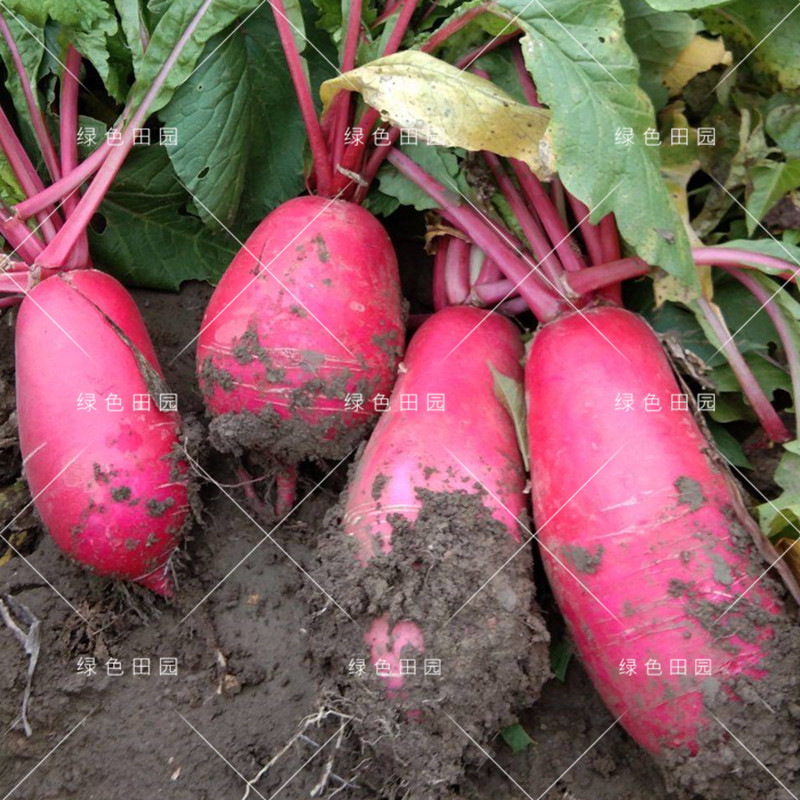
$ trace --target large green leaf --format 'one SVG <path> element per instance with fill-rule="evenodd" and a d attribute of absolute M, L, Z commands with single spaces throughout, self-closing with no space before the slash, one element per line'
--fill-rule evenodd
<path fill-rule="evenodd" d="M 663 78 L 678 56 L 691 41 L 696 29 L 696 23 L 687 13 L 657 11 L 644 0 L 622 0 L 622 5 L 625 12 L 625 37 L 639 60 L 641 71 L 640 84 L 651 98 L 656 107 L 664 106 L 668 98 L 668 92 L 663 82 Z"/>
<path fill-rule="evenodd" d="M 781 104 L 770 110 L 767 116 L 765 125 L 767 133 L 778 145 L 786 156 L 792 158 L 800 158 L 800 105 L 792 104 Z"/>
<path fill-rule="evenodd" d="M 685 230 L 661 178 L 658 148 L 646 146 L 643 133 L 656 125 L 652 104 L 639 85 L 639 63 L 623 35 L 623 14 L 619 0 L 598 0 L 588 3 L 577 0 L 552 0 L 545 5 L 541 0 L 500 0 L 500 5 L 513 15 L 525 33 L 522 42 L 526 63 L 533 76 L 541 98 L 553 112 L 550 130 L 556 163 L 562 181 L 571 192 L 594 209 L 593 221 L 613 210 L 622 235 L 644 260 L 669 272 L 694 288 L 699 286 Z M 617 133 L 628 127 L 635 133 L 634 142 L 627 147 L 616 142 Z"/>
<path fill-rule="evenodd" d="M 259 4 L 260 0 L 214 0 L 184 47 L 179 58 L 150 106 L 150 114 L 158 111 L 168 103 L 177 88 L 187 80 L 195 69 L 208 41 L 238 18 L 245 16 Z M 201 5 L 201 0 L 175 0 L 167 6 L 152 33 L 149 44 L 141 60 L 134 63 L 136 80 L 132 88 L 132 100 L 136 106 L 141 102 L 161 68 Z"/>
<path fill-rule="evenodd" d="M 238 249 L 238 245 L 227 236 L 213 234 L 199 219 L 185 211 L 190 199 L 178 182 L 164 147 L 152 146 L 132 152 L 98 211 L 105 224 L 102 232 L 90 230 L 90 242 L 95 263 L 127 284 L 151 288 L 177 290 L 182 282 L 190 279 L 217 280 Z"/>
<path fill-rule="evenodd" d="M 784 195 L 800 187 L 800 160 L 793 159 L 786 162 L 780 162 L 766 161 L 755 166 L 750 172 L 750 179 L 753 184 L 747 200 L 748 217 L 746 221 L 748 234 L 752 235 L 755 231 L 758 224 Z"/>
<path fill-rule="evenodd" d="M 708 10 L 703 16 L 709 26 L 724 34 L 727 43 L 737 43 L 741 50 L 741 59 L 747 56 L 760 71 L 776 77 L 782 86 L 787 89 L 800 88 L 800 60 L 797 55 L 797 44 L 800 39 L 800 8 L 795 0 L 770 0 L 764 3 L 753 0 L 737 0 L 720 11 Z"/>

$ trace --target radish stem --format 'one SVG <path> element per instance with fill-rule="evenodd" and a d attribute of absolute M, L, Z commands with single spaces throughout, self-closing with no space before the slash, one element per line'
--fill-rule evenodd
<path fill-rule="evenodd" d="M 781 309 L 773 302 L 773 298 L 765 287 L 745 271 L 729 266 L 720 267 L 739 280 L 760 302 L 772 321 L 780 339 L 786 356 L 792 387 L 792 392 L 796 412 L 798 402 L 800 402 L 800 354 L 797 349 L 791 329 Z M 800 440 L 800 414 L 795 413 L 796 423 L 796 438 Z"/>
<path fill-rule="evenodd" d="M 697 303 L 712 330 L 720 341 L 722 351 L 725 355 L 755 413 L 769 438 L 776 442 L 787 442 L 793 437 L 778 415 L 742 355 L 737 348 L 722 317 L 705 298 L 699 298 Z"/>
<path fill-rule="evenodd" d="M 44 117 L 37 104 L 32 86 L 13 36 L 3 15 L 0 12 L 0 31 L 10 51 L 22 88 L 37 141 L 46 166 L 53 180 L 58 180 L 61 176 L 60 168 L 53 143 L 46 126 Z"/>
<path fill-rule="evenodd" d="M 351 92 L 344 91 L 339 93 L 335 101 L 335 107 L 331 112 L 335 121 L 333 128 L 333 141 L 331 145 L 334 154 L 333 159 L 334 167 L 341 162 L 344 149 L 344 140 L 351 104 Z M 341 72 L 348 72 L 355 67 L 361 23 L 362 7 L 362 0 L 351 0 L 346 36 L 343 54 Z"/>
<path fill-rule="evenodd" d="M 482 4 L 476 6 L 457 16 L 446 23 L 439 28 L 421 45 L 420 50 L 429 54 L 437 48 L 452 35 L 464 27 L 476 18 L 488 12 L 488 4 Z"/>
<path fill-rule="evenodd" d="M 213 0 L 204 0 L 165 61 L 122 134 L 122 141 L 113 147 L 113 152 L 106 158 L 86 192 L 68 221 L 41 254 L 40 261 L 45 265 L 51 267 L 63 266 L 73 248 L 86 229 L 132 146 L 135 132 L 145 121 L 150 107 L 182 52 L 185 45 L 195 31 L 207 11 Z"/>
<path fill-rule="evenodd" d="M 572 291 L 580 296 L 605 288 L 617 285 L 624 280 L 645 275 L 650 271 L 650 266 L 639 257 L 630 257 L 582 269 L 581 271 L 567 274 L 562 278 Z"/>
<path fill-rule="evenodd" d="M 754 264 L 774 269 L 781 270 L 780 276 L 786 280 L 794 278 L 797 284 L 800 268 L 781 259 L 761 253 L 742 249 L 722 247 L 700 247 L 693 249 L 692 253 L 696 263 L 706 265 L 722 267 L 727 266 L 732 266 L 745 269 L 753 269 Z"/>
<path fill-rule="evenodd" d="M 581 269 L 584 265 L 581 258 L 573 249 L 571 245 L 569 232 L 552 201 L 538 178 L 525 163 L 514 159 L 509 159 L 523 193 L 531 206 L 538 216 L 565 270 L 571 272 Z"/>
<path fill-rule="evenodd" d="M 469 295 L 469 266 L 470 244 L 459 237 L 453 237 L 447 250 L 444 272 L 444 279 L 446 296 L 448 305 L 459 305 L 465 303 Z"/>
<path fill-rule="evenodd" d="M 532 78 L 525 64 L 521 46 L 517 45 L 512 48 L 512 59 L 517 70 L 522 90 L 529 104 L 534 107 L 541 107 L 538 97 L 538 93 Z"/>
<path fill-rule="evenodd" d="M 495 154 L 484 151 L 483 156 L 503 195 L 507 201 L 532 249 L 534 256 L 540 263 L 543 271 L 549 280 L 555 283 L 564 270 L 548 241 L 547 237 L 538 222 L 528 209 L 521 194 L 511 180 Z"/>
<path fill-rule="evenodd" d="M 604 251 L 600 232 L 597 227 L 589 221 L 590 212 L 587 206 L 569 192 L 568 199 L 571 207 L 575 216 L 578 221 L 578 226 L 589 258 L 589 262 L 594 265 L 601 265 L 604 261 Z"/>
<path fill-rule="evenodd" d="M 398 170 L 432 197 L 441 208 L 441 213 L 464 231 L 468 231 L 471 239 L 490 257 L 494 259 L 506 276 L 518 286 L 519 294 L 526 299 L 530 308 L 540 320 L 549 320 L 558 315 L 562 307 L 560 300 L 544 286 L 534 266 L 515 252 L 480 214 L 464 205 L 418 165 L 399 151 L 393 150 L 387 158 Z"/>
<path fill-rule="evenodd" d="M 434 258 L 432 295 L 434 310 L 438 311 L 447 306 L 447 298 L 445 286 L 445 269 L 448 250 L 453 237 L 446 236 L 440 238 L 437 245 Z"/>
<path fill-rule="evenodd" d="M 310 145 L 317 190 L 319 194 L 327 196 L 331 189 L 332 176 L 330 154 L 319 121 L 313 99 L 309 82 L 282 0 L 270 0 L 270 2 L 281 42 L 300 107 Z"/>
<path fill-rule="evenodd" d="M 64 175 L 68 174 L 78 166 L 78 147 L 77 143 L 78 123 L 78 98 L 79 84 L 77 76 L 80 69 L 81 57 L 74 47 L 70 46 L 67 51 L 65 67 L 62 76 L 60 104 L 60 138 L 61 170 Z M 70 256 L 68 266 L 88 265 L 89 257 L 88 236 L 85 230 Z M 76 208 L 80 198 L 77 192 L 67 196 L 63 204 L 65 215 L 68 219 Z"/>
<path fill-rule="evenodd" d="M 34 193 L 25 200 L 14 206 L 15 217 L 25 220 L 39 213 L 68 195 L 92 176 L 102 165 L 111 153 L 118 146 L 105 143 L 92 152 L 80 165 L 53 184 Z"/>

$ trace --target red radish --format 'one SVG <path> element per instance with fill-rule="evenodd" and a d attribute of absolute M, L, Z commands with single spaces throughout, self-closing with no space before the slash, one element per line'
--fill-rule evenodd
<path fill-rule="evenodd" d="M 620 308 L 600 307 L 565 316 L 538 329 L 525 366 L 534 514 L 547 575 L 590 677 L 614 715 L 627 712 L 620 722 L 639 743 L 655 754 L 686 746 L 694 753 L 702 729 L 712 723 L 704 708 L 704 688 L 714 681 L 734 695 L 733 685 L 740 674 L 758 679 L 772 637 L 771 619 L 782 611 L 777 598 L 766 584 L 758 584 L 715 625 L 719 617 L 753 582 L 750 539 L 737 522 L 734 497 L 721 469 L 708 456 L 708 444 L 689 410 L 671 410 L 673 397 L 682 395 L 658 340 L 643 319 Z M 696 661 L 710 660 L 713 677 L 695 677 Z M 628 393 L 637 399 L 631 411 L 618 410 L 617 397 Z M 674 659 L 684 659 L 688 670 L 682 675 L 669 674 Z M 648 395 L 660 404 L 661 412 L 647 411 L 642 400 Z M 648 675 L 646 663 L 659 662 L 663 675 Z M 621 664 L 638 664 L 636 675 L 621 674 Z"/>
<path fill-rule="evenodd" d="M 397 262 L 388 234 L 371 214 L 353 203 L 308 196 L 285 202 L 258 226 L 225 273 L 208 305 L 198 343 L 197 359 L 200 384 L 208 410 L 214 417 L 211 427 L 213 441 L 221 450 L 262 449 L 290 464 L 315 456 L 343 459 L 364 435 L 375 414 L 373 397 L 390 392 L 403 344 L 402 309 Z M 363 405 L 346 408 L 346 395 L 361 395 Z"/>
<path fill-rule="evenodd" d="M 522 344 L 515 326 L 499 315 L 470 307 L 453 307 L 439 311 L 422 325 L 412 340 L 391 399 L 391 408 L 383 415 L 358 462 L 348 489 L 343 521 L 344 533 L 354 539 L 357 560 L 364 566 L 377 554 L 392 552 L 392 535 L 399 516 L 413 525 L 424 502 L 420 492 L 466 492 L 480 497 L 482 503 L 515 542 L 520 542 L 519 516 L 525 513 L 525 472 L 511 416 L 498 397 L 493 370 L 511 381 L 522 382 Z M 417 624 L 405 620 L 390 626 L 388 613 L 373 621 L 364 637 L 371 650 L 372 664 L 383 658 L 391 665 L 386 685 L 393 691 L 403 685 L 398 663 L 406 645 L 424 653 L 424 635 Z M 428 402 L 442 401 L 444 410 L 428 410 Z M 404 410 L 401 404 L 412 405 L 415 397 L 417 410 Z"/>
<path fill-rule="evenodd" d="M 792 627 L 775 584 L 755 581 L 763 567 L 753 550 L 769 555 L 769 547 L 748 518 L 726 473 L 711 457 L 713 450 L 688 410 L 672 410 L 674 396 L 681 393 L 658 340 L 644 321 L 620 307 L 620 281 L 646 273 L 648 266 L 636 258 L 622 258 L 613 216 L 592 226 L 586 209 L 558 183 L 549 192 L 523 164 L 512 163 L 519 187 L 504 178 L 506 168 L 490 155 L 486 160 L 510 206 L 520 206 L 527 243 L 518 243 L 501 222 L 490 220 L 454 196 L 402 153 L 392 152 L 388 160 L 436 201 L 444 218 L 485 252 L 508 281 L 507 295 L 516 290 L 541 322 L 529 350 L 526 377 L 534 516 L 550 582 L 590 676 L 611 709 L 640 744 L 674 763 L 689 751 L 725 769 L 719 741 L 723 732 L 707 710 L 710 695 L 729 700 L 771 696 L 797 646 L 777 638 Z M 791 435 L 733 344 L 722 319 L 703 298 L 699 301 L 764 429 L 773 440 L 786 441 Z M 696 254 L 699 263 L 743 267 L 762 262 L 746 253 L 706 247 Z M 778 309 L 770 310 L 786 348 L 794 385 L 800 385 L 799 360 Z M 568 200 L 587 252 L 571 247 L 564 211 Z M 790 571 L 774 554 L 771 559 L 793 593 L 799 595 Z M 633 412 L 618 411 L 615 404 L 627 394 L 636 399 Z M 795 274 L 790 265 L 771 259 L 768 267 Z M 542 232 L 546 234 L 551 249 L 542 253 Z M 712 676 L 702 673 L 710 661 Z"/>
<path fill-rule="evenodd" d="M 404 344 L 404 316 L 396 258 L 390 240 L 375 218 L 352 201 L 363 182 L 352 179 L 365 153 L 345 156 L 345 138 L 352 105 L 346 92 L 336 98 L 322 125 L 318 119 L 306 70 L 282 1 L 271 4 L 302 114 L 313 159 L 307 182 L 318 194 L 291 200 L 278 207 L 257 227 L 232 262 L 211 299 L 198 337 L 197 360 L 198 378 L 212 422 L 212 441 L 219 450 L 235 452 L 254 451 L 279 462 L 276 508 L 279 517 L 292 509 L 296 463 L 314 457 L 345 458 L 376 418 L 375 397 L 390 392 Z M 354 67 L 361 27 L 361 1 L 350 4 L 342 61 L 343 72 Z M 387 52 L 397 48 L 416 4 L 410 1 L 387 44 Z"/>
<path fill-rule="evenodd" d="M 120 143 L 98 150 L 79 166 L 77 160 L 78 78 L 81 56 L 70 46 L 61 85 L 60 124 L 60 163 L 45 125 L 35 125 L 37 141 L 54 183 L 46 190 L 4 113 L 0 110 L 0 144 L 28 198 L 13 218 L 0 206 L 0 233 L 30 265 L 13 261 L 0 276 L 0 291 L 8 295 L 2 304 L 21 302 L 16 331 L 17 409 L 23 466 L 38 513 L 56 542 L 68 555 L 100 575 L 130 580 L 168 597 L 174 589 L 168 566 L 187 516 L 187 464 L 181 455 L 180 419 L 176 411 L 159 411 L 156 403 L 168 392 L 141 316 L 128 292 L 112 277 L 91 269 L 86 236 L 88 225 L 131 147 L 169 73 L 212 2 L 204 0 L 169 54 L 137 109 L 125 108 Z M 51 223 L 29 232 L 22 219 L 47 212 Z M 26 73 L 18 68 L 32 116 L 38 114 Z M 0 30 L 13 54 L 17 50 L 7 26 L 0 20 Z M 75 191 L 96 170 L 97 174 L 82 197 Z M 64 222 L 51 204 L 63 196 Z"/>
<path fill-rule="evenodd" d="M 90 269 L 50 277 L 30 291 L 20 307 L 16 329 L 17 393 L 20 445 L 25 458 L 25 473 L 41 519 L 62 551 L 100 575 L 135 581 L 164 596 L 173 593 L 168 564 L 187 515 L 186 463 L 179 455 L 180 418 L 176 412 L 159 412 L 154 399 L 146 411 L 132 411 L 133 395 L 157 397 L 161 393 L 159 365 L 139 311 L 127 291 L 112 277 Z M 95 411 L 78 410 L 78 393 L 95 400 Z M 107 400 L 116 396 L 124 406 L 121 412 L 107 411 Z"/>

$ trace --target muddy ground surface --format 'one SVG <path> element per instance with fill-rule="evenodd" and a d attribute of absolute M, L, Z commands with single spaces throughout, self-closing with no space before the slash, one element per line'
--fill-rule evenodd
<path fill-rule="evenodd" d="M 12 727 L 19 716 L 29 662 L 8 627 L 0 624 L 0 796 L 23 800 L 151 800 L 235 800 L 246 795 L 247 783 L 272 759 L 276 762 L 260 779 L 249 796 L 306 798 L 327 771 L 358 784 L 347 788 L 332 775 L 322 796 L 374 798 L 392 763 L 360 763 L 363 744 L 346 731 L 339 740 L 340 718 L 331 713 L 314 722 L 307 719 L 337 705 L 321 693 L 330 676 L 321 676 L 311 633 L 321 603 L 303 569 L 312 567 L 324 515 L 335 503 L 347 477 L 343 465 L 268 539 L 269 523 L 251 518 L 242 490 L 224 486 L 237 483 L 230 461 L 207 450 L 198 456 L 223 489 L 207 483 L 202 488 L 203 513 L 186 538 L 175 566 L 180 587 L 173 602 L 153 598 L 144 590 L 116 587 L 69 563 L 26 513 L 11 526 L 27 562 L 16 556 L 0 567 L 0 597 L 13 596 L 40 620 L 40 650 L 27 712 L 32 736 Z M 659 771 L 616 726 L 590 686 L 578 662 L 572 659 L 564 682 L 549 680 L 536 704 L 519 700 L 514 712 L 535 741 L 523 754 L 514 755 L 498 734 L 487 749 L 496 766 L 457 727 L 470 728 L 468 719 L 448 722 L 470 752 L 471 769 L 455 790 L 465 798 L 547 797 L 583 800 L 667 800 Z M 188 284 L 179 296 L 139 291 L 135 293 L 171 386 L 179 395 L 182 414 L 203 417 L 191 350 L 169 363 L 197 331 L 209 288 Z M 3 422 L 13 410 L 13 315 L 0 317 Z M 8 486 L 20 471 L 11 421 L 1 432 L 3 483 Z M 562 636 L 542 577 L 537 575 L 545 618 L 555 636 Z M 325 475 L 312 465 L 302 474 L 301 497 Z M 133 675 L 133 658 L 150 658 L 151 675 Z M 161 658 L 177 658 L 177 675 L 159 675 Z M 97 674 L 80 674 L 80 659 L 96 658 Z M 125 674 L 108 676 L 107 663 L 118 659 Z M 602 739 L 556 784 L 561 774 L 603 734 Z M 339 681 L 354 680 L 343 662 Z M 3 526 L 13 516 L 6 506 Z"/>

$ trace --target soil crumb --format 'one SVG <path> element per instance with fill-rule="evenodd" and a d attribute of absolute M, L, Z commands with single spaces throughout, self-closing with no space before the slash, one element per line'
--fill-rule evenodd
<path fill-rule="evenodd" d="M 383 796 L 448 798 L 454 795 L 467 770 L 486 759 L 471 739 L 486 748 L 503 727 L 516 722 L 515 712 L 534 701 L 549 676 L 549 635 L 534 600 L 531 551 L 526 547 L 513 559 L 518 547 L 502 524 L 493 519 L 477 494 L 416 491 L 422 506 L 414 524 L 398 514 L 393 520 L 393 553 L 375 556 L 363 570 L 357 566 L 354 543 L 342 532 L 341 504 L 329 511 L 313 574 L 316 581 L 332 589 L 339 609 L 329 605 L 317 614 L 311 634 L 316 644 L 314 655 L 327 701 L 352 717 L 353 734 L 361 741 L 361 756 L 373 764 L 362 777 Z M 373 621 L 387 614 L 390 632 L 401 622 L 413 622 L 424 634 L 424 653 L 406 644 L 400 656 L 415 662 L 416 674 L 403 675 L 401 689 L 388 696 L 383 677 L 378 676 L 363 636 Z"/>

